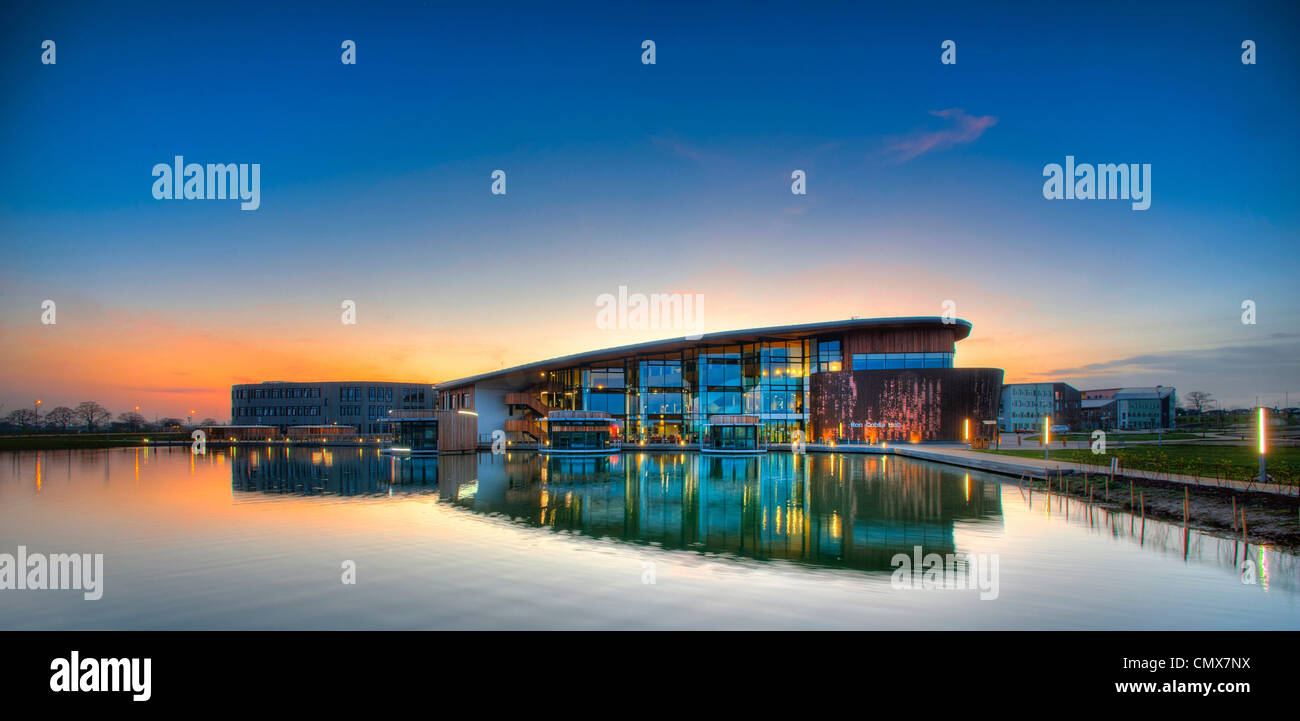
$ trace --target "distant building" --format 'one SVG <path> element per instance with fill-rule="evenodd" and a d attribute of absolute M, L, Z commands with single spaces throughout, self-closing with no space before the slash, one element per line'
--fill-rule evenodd
<path fill-rule="evenodd" d="M 233 385 L 231 391 L 231 424 L 236 425 L 272 426 L 282 433 L 295 426 L 348 426 L 363 434 L 389 432 L 381 423 L 394 409 L 433 409 L 437 407 L 437 394 L 430 384 L 415 383 L 354 381 L 346 382 L 295 382 L 269 381 L 256 384 Z"/>
<path fill-rule="evenodd" d="M 1042 431 L 1043 417 L 1051 417 L 1051 426 L 1065 426 L 1069 431 L 1081 428 L 1081 392 L 1064 382 L 1007 384 L 1002 385 L 999 427 L 1004 432 L 1027 431 Z"/>
<path fill-rule="evenodd" d="M 1171 428 L 1175 427 L 1177 400 L 1175 387 L 1158 386 L 1152 387 L 1135 387 L 1086 390 L 1082 391 L 1082 427 L 1086 429 L 1116 429 L 1125 430 Z"/>

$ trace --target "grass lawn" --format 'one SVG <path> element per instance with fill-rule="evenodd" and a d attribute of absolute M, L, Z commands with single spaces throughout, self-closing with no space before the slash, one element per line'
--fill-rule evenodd
<path fill-rule="evenodd" d="M 1162 446 L 1148 445 L 1112 448 L 1104 455 L 1095 455 L 1088 449 L 1051 449 L 1049 458 L 1069 462 L 1094 465 L 1100 469 L 1109 467 L 1110 457 L 1118 457 L 1123 467 L 1131 469 L 1239 480 L 1252 480 L 1258 477 L 1258 455 L 1254 446 L 1220 446 L 1183 444 Z M 1282 446 L 1267 453 L 1267 471 L 1276 481 L 1294 486 L 1300 480 L 1300 448 Z M 986 452 L 1030 458 L 1043 458 L 1042 449 L 986 450 Z"/>
<path fill-rule="evenodd" d="M 181 432 L 158 432 L 154 433 L 89 433 L 56 435 L 48 434 L 0 437 L 0 450 L 35 450 L 128 447 L 143 445 L 146 438 L 154 442 L 165 440 L 189 440 L 189 434 Z"/>
<path fill-rule="evenodd" d="M 1154 433 L 1128 433 L 1108 432 L 1107 437 L 1108 443 L 1115 443 L 1117 438 L 1129 441 L 1154 441 L 1159 439 L 1170 440 L 1182 440 L 1193 439 L 1201 437 L 1199 433 L 1195 433 L 1183 431 L 1173 431 L 1158 435 Z M 1068 433 L 1066 439 L 1072 441 L 1091 441 L 1091 434 Z M 1024 437 L 1025 442 L 1037 442 L 1039 437 L 1036 433 L 1035 435 Z M 1059 442 L 1061 436 L 1053 434 L 1051 438 L 1053 442 Z"/>

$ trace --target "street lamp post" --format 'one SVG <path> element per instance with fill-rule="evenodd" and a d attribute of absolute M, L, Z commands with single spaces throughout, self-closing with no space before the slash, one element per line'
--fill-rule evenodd
<path fill-rule="evenodd" d="M 1044 452 L 1044 459 L 1048 461 L 1050 445 L 1050 416 L 1045 415 L 1043 422 L 1043 435 L 1042 433 Z"/>
<path fill-rule="evenodd" d="M 1259 439 L 1258 443 L 1259 453 L 1259 481 L 1261 484 L 1266 482 L 1266 451 L 1265 428 L 1265 409 L 1261 406 L 1258 410 L 1258 429 Z"/>

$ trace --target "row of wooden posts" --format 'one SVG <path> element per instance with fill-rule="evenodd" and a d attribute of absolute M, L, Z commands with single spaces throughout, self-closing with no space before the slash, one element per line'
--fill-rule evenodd
<path fill-rule="evenodd" d="M 1232 516 L 1234 533 L 1236 531 L 1239 519 L 1243 545 L 1249 547 L 1246 514 L 1244 505 L 1238 510 L 1235 495 L 1232 495 Z M 1130 498 L 1129 508 L 1131 512 L 1135 507 L 1139 509 L 1142 526 L 1141 535 L 1145 538 L 1145 501 L 1143 492 L 1137 491 L 1135 500 L 1135 491 L 1133 480 L 1129 478 Z M 1190 528 L 1190 488 L 1184 487 L 1183 517 L 1185 554 Z M 1083 482 L 1088 499 L 1090 515 L 1095 501 L 1095 483 L 1090 483 L 1088 474 L 1085 470 Z M 1056 491 L 1069 497 L 1069 481 L 1065 478 L 1062 470 L 1058 467 Z M 1105 478 L 1104 499 L 1109 502 L 1109 488 L 1114 479 L 1115 470 L 1113 466 L 1110 473 Z M 1053 489 L 1051 473 L 1047 471 L 1044 478 L 1049 495 Z M 1027 475 L 1031 500 L 1034 477 L 1031 471 Z M 1022 474 L 1020 481 L 1021 486 L 1025 485 L 1026 475 Z M 1067 519 L 1069 506 L 1067 501 L 1066 508 Z M 1050 514 L 1050 500 L 1047 508 Z"/>

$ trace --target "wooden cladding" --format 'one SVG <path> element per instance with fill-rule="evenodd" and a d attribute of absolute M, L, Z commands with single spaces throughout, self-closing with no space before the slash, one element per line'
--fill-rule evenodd
<path fill-rule="evenodd" d="M 841 347 L 844 354 L 845 365 L 848 369 L 853 354 L 872 353 L 943 352 L 953 352 L 957 326 L 929 326 L 910 328 L 884 329 L 866 329 L 844 333 Z"/>
<path fill-rule="evenodd" d="M 575 420 L 579 419 L 596 420 L 603 420 L 607 421 L 613 419 L 609 413 L 601 411 L 571 410 L 553 410 L 548 414 L 548 418 L 552 420 Z"/>
<path fill-rule="evenodd" d="M 438 453 L 471 453 L 477 451 L 478 431 L 477 416 L 457 411 L 441 410 L 436 411 L 438 422 Z"/>
<path fill-rule="evenodd" d="M 708 420 L 709 425 L 757 425 L 761 423 L 760 417 L 753 415 L 711 415 Z"/>

